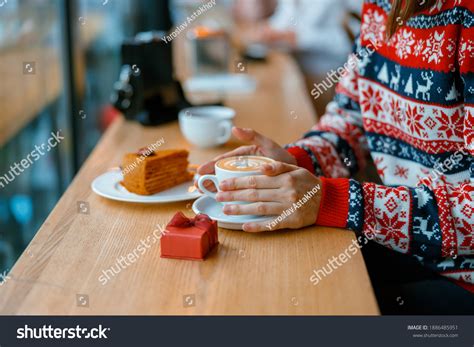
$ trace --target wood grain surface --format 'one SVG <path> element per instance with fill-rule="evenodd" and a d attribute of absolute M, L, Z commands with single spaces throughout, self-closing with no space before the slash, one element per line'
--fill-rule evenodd
<path fill-rule="evenodd" d="M 50 314 L 73 315 L 137 314 L 150 315 L 268 315 L 375 315 L 379 312 L 363 259 L 360 252 L 315 285 L 309 281 L 313 271 L 326 265 L 331 258 L 345 251 L 356 235 L 346 230 L 312 227 L 294 231 L 280 231 L 255 234 L 219 229 L 219 247 L 204 262 L 160 259 L 159 241 L 152 245 L 137 259 L 104 285 L 98 280 L 104 270 L 114 266 L 119 258 L 130 253 L 160 225 L 166 224 L 175 212 L 182 211 L 191 216 L 191 202 L 149 205 L 130 204 L 107 200 L 94 194 L 89 187 L 93 179 L 111 167 L 120 165 L 123 153 L 154 143 L 163 136 L 165 143 L 161 148 L 188 148 L 191 152 L 190 161 L 198 164 L 240 144 L 234 140 L 219 148 L 204 150 L 194 148 L 183 139 L 176 122 L 153 128 L 147 128 L 120 119 L 111 126 L 33 240 L 14 267 L 4 285 L 0 287 L 0 314 Z M 235 96 L 223 95 L 223 102 L 237 111 L 235 122 L 239 126 L 252 127 L 270 136 L 282 144 L 295 140 L 314 123 L 314 115 L 300 73 L 292 59 L 285 54 L 273 53 L 266 64 L 249 64 L 248 73 L 258 79 L 258 88 L 254 94 Z M 89 214 L 78 213 L 78 205 L 81 201 L 89 204 Z"/>

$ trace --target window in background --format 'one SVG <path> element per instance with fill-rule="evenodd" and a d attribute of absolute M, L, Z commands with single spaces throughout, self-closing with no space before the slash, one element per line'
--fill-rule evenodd
<path fill-rule="evenodd" d="M 105 118 L 110 110 L 110 97 L 112 93 L 114 83 L 118 80 L 121 64 L 120 52 L 122 43 L 125 39 L 133 37 L 136 33 L 142 30 L 147 30 L 146 26 L 153 24 L 155 1 L 143 1 L 121 0 L 108 1 L 78 0 L 75 4 L 75 12 L 78 20 L 71 22 L 77 26 L 74 34 L 77 39 L 74 43 L 76 73 L 77 78 L 76 89 L 76 95 L 78 99 L 78 114 L 82 118 L 78 121 L 79 155 L 79 163 L 83 162 L 91 152 L 108 122 Z M 145 7 L 147 3 L 151 3 L 150 8 Z"/>
<path fill-rule="evenodd" d="M 74 161 L 80 164 L 85 160 L 98 141 L 104 129 L 104 111 L 109 107 L 110 97 L 114 83 L 118 78 L 121 65 L 120 51 L 123 40 L 143 31 L 162 29 L 160 25 L 168 26 L 163 20 L 163 10 L 166 0 L 73 0 L 37 0 L 33 1 L 17 0 L 0 0 L 0 103 L 2 110 L 0 117 L 0 182 L 0 229 L 0 273 L 9 270 L 47 217 L 70 182 L 74 174 Z M 49 140 L 52 134 L 60 130 L 62 141 L 33 161 L 31 152 Z M 1 176 L 12 175 L 10 167 L 29 156 L 34 163 L 9 182 Z"/>
<path fill-rule="evenodd" d="M 73 175 L 70 154 L 72 141 L 70 127 L 69 111 L 64 93 L 64 80 L 63 39 L 60 17 L 60 2 L 54 0 L 30 1 L 20 1 L 11 0 L 2 2 L 0 10 L 0 103 L 2 110 L 0 117 L 0 273 L 11 268 L 17 258 L 32 238 L 58 200 Z M 58 139 L 52 141 L 53 132 Z"/>

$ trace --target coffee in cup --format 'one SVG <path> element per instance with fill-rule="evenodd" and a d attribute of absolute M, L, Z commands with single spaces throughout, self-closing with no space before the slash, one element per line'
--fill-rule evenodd
<path fill-rule="evenodd" d="M 215 175 L 203 175 L 198 180 L 198 186 L 202 192 L 216 200 L 216 193 L 210 191 L 204 187 L 204 182 L 209 180 L 213 182 L 218 189 L 219 183 L 226 179 L 238 177 L 243 177 L 255 175 L 262 175 L 261 170 L 264 165 L 273 163 L 274 160 L 266 157 L 258 156 L 240 156 L 236 157 L 223 158 L 215 163 Z M 234 201 L 230 202 L 226 202 L 223 204 L 246 204 L 250 202 L 243 202 Z"/>
<path fill-rule="evenodd" d="M 215 165 L 221 169 L 231 171 L 240 171 L 247 172 L 251 171 L 260 170 L 263 165 L 272 163 L 273 160 L 265 157 L 255 156 L 241 156 L 237 157 L 232 157 L 221 159 Z"/>

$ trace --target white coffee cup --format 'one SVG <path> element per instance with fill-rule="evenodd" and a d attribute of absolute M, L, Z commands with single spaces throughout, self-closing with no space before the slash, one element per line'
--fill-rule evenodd
<path fill-rule="evenodd" d="M 207 148 L 221 145 L 227 142 L 231 136 L 231 130 L 233 125 L 232 120 L 235 116 L 235 111 L 230 108 L 222 106 L 203 106 L 184 109 L 179 113 L 179 121 L 180 129 L 185 138 L 191 143 L 202 148 Z"/>
<path fill-rule="evenodd" d="M 210 191 L 204 187 L 204 182 L 208 180 L 213 182 L 218 189 L 220 183 L 224 180 L 237 177 L 245 177 L 255 175 L 261 175 L 261 168 L 263 165 L 273 163 L 274 160 L 266 157 L 256 156 L 241 156 L 239 157 L 231 157 L 222 159 L 216 162 L 215 167 L 215 175 L 204 175 L 198 178 L 198 186 L 201 191 L 208 196 L 216 200 L 216 193 Z M 231 202 L 226 202 L 223 204 L 247 204 L 250 202 L 233 201 Z M 223 165 L 223 163 L 232 163 L 229 165 Z"/>

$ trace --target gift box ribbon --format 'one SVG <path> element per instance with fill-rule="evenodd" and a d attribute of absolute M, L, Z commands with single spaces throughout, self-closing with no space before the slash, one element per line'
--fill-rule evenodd
<path fill-rule="evenodd" d="M 169 223 L 168 226 L 182 228 L 191 227 L 195 226 L 196 227 L 204 230 L 208 230 L 214 223 L 207 215 L 203 214 L 199 214 L 193 218 L 189 218 L 185 216 L 182 212 L 177 212 L 174 216 Z M 209 236 L 211 244 L 217 243 L 216 234 L 210 231 Z"/>

